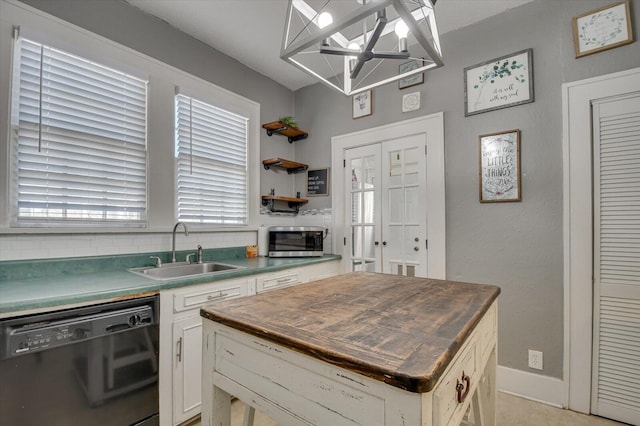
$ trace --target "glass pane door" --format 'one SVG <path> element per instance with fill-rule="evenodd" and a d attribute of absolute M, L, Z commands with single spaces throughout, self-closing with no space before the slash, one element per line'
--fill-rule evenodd
<path fill-rule="evenodd" d="M 424 134 L 382 143 L 382 216 L 382 257 L 383 261 L 382 272 L 401 275 L 427 277 L 426 195 L 426 160 Z"/>
<path fill-rule="evenodd" d="M 379 260 L 380 204 L 380 149 L 378 145 L 350 149 L 345 152 L 345 163 L 347 168 L 346 172 L 351 174 L 351 179 L 345 179 L 345 193 L 347 197 L 346 205 L 350 207 L 346 211 L 348 216 L 346 222 L 349 226 L 347 241 L 352 271 L 380 272 Z"/>

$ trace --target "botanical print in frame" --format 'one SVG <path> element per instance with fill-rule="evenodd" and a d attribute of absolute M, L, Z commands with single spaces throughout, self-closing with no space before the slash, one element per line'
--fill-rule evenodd
<path fill-rule="evenodd" d="M 372 114 L 372 91 L 368 90 L 352 96 L 353 108 L 353 119 L 362 118 L 360 117 L 368 116 Z"/>
<path fill-rule="evenodd" d="M 479 195 L 481 203 L 494 202 L 521 201 L 520 166 L 520 129 L 506 131 L 479 136 Z"/>
<path fill-rule="evenodd" d="M 584 14 L 573 18 L 573 32 L 575 52 L 577 58 L 631 43 L 633 39 L 630 15 L 630 10 L 628 1 L 622 1 L 594 10 L 590 11 Z"/>
<path fill-rule="evenodd" d="M 398 81 L 398 85 L 399 89 L 403 89 L 424 83 L 424 72 L 420 72 L 400 79 Z M 413 60 L 406 62 L 399 65 L 399 74 L 403 74 L 416 69 L 422 67 L 424 60 Z"/>
<path fill-rule="evenodd" d="M 468 116 L 485 112 L 527 103 L 534 101 L 533 70 L 533 58 L 532 49 L 530 48 L 488 61 L 464 69 L 465 101 L 465 116 Z"/>

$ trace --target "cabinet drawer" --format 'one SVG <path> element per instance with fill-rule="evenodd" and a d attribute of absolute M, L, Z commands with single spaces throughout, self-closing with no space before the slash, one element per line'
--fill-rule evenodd
<path fill-rule="evenodd" d="M 289 272 L 277 275 L 265 277 L 264 279 L 259 279 L 257 285 L 257 291 L 258 293 L 278 288 L 282 288 L 302 283 L 303 281 L 301 277 L 299 272 Z"/>
<path fill-rule="evenodd" d="M 438 426 L 455 425 L 459 424 L 471 400 L 473 391 L 476 387 L 481 375 L 476 371 L 477 344 L 477 340 L 473 339 L 451 366 L 434 392 L 434 406 L 433 417 L 434 425 Z M 467 392 L 463 402 L 458 402 L 458 395 L 457 386 L 463 386 L 461 393 L 464 397 L 466 391 Z"/>
<path fill-rule="evenodd" d="M 174 294 L 174 311 L 179 312 L 199 308 L 206 304 L 218 301 L 231 299 L 248 295 L 248 284 L 246 280 L 236 280 L 234 281 L 227 281 L 203 286 L 193 287 L 183 291 L 176 291 Z"/>

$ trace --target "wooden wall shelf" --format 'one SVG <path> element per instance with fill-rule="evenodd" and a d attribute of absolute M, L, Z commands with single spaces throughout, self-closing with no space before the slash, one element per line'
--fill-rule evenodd
<path fill-rule="evenodd" d="M 268 207 L 271 212 L 277 212 L 298 214 L 300 205 L 308 203 L 309 199 L 300 198 L 300 193 L 297 194 L 297 197 L 277 196 L 275 195 L 275 191 L 273 188 L 270 195 L 262 195 L 262 204 Z M 286 202 L 291 210 L 277 209 L 275 203 L 277 201 Z"/>
<path fill-rule="evenodd" d="M 268 170 L 272 167 L 280 168 L 286 170 L 288 174 L 296 173 L 308 170 L 308 165 L 306 164 L 284 159 L 280 158 L 273 158 L 271 159 L 267 159 L 262 161 L 265 169 Z"/>
<path fill-rule="evenodd" d="M 289 143 L 290 143 L 308 138 L 308 133 L 296 128 L 291 127 L 285 124 L 280 121 L 276 121 L 267 123 L 262 126 L 266 131 L 268 136 L 271 136 L 275 133 L 287 137 Z"/>

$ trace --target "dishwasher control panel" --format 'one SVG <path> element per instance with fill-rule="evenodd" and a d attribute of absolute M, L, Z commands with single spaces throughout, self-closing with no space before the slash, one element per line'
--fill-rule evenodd
<path fill-rule="evenodd" d="M 134 328 L 148 326 L 156 323 L 152 305 L 143 305 L 112 311 L 108 310 L 91 314 L 72 317 L 12 324 L 7 324 L 2 331 L 3 337 L 3 358 L 9 357 L 25 353 L 48 349 L 84 340 L 105 336 Z"/>

